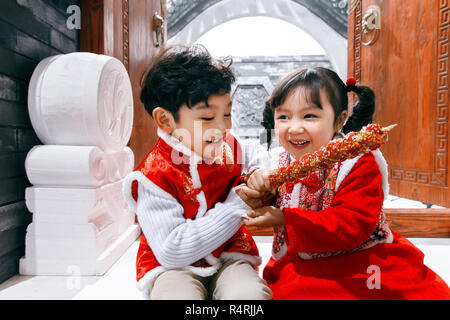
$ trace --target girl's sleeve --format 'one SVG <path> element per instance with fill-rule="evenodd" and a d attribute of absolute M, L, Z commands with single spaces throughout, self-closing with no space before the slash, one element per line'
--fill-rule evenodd
<path fill-rule="evenodd" d="M 236 233 L 242 224 L 241 217 L 249 207 L 241 199 L 232 188 L 226 200 L 222 203 L 218 203 L 203 216 L 188 220 L 184 216 L 184 209 L 172 196 L 156 186 L 147 188 L 139 184 L 138 188 L 137 217 L 146 239 L 160 264 L 169 269 L 185 267 L 207 256 Z"/>
<path fill-rule="evenodd" d="M 296 252 L 332 252 L 352 249 L 357 247 L 366 241 L 374 231 L 383 205 L 384 195 L 382 187 L 382 176 L 371 152 L 361 157 L 339 187 L 329 208 L 319 211 L 309 211 L 296 208 L 285 208 L 284 210 L 289 250 Z"/>

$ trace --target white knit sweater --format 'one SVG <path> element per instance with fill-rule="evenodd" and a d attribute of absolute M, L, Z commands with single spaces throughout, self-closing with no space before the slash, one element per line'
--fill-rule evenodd
<path fill-rule="evenodd" d="M 224 203 L 218 203 L 202 216 L 191 219 L 184 218 L 184 209 L 172 196 L 155 185 L 150 189 L 145 187 L 140 183 L 138 189 L 137 216 L 143 232 L 159 263 L 167 269 L 171 269 L 184 267 L 204 258 L 234 235 L 242 224 L 241 218 L 249 207 L 232 189 Z"/>
<path fill-rule="evenodd" d="M 199 214 L 193 219 L 185 219 L 184 214 L 184 209 L 178 201 L 170 194 L 166 192 L 149 180 L 145 178 L 138 179 L 138 201 L 135 209 L 142 230 L 159 263 L 167 269 L 173 269 L 185 267 L 203 258 L 208 259 L 213 251 L 234 235 L 242 224 L 242 219 L 249 207 L 236 193 L 234 189 L 230 190 L 228 197 L 223 203 L 218 202 L 204 214 Z M 260 165 L 267 151 L 262 146 L 240 142 L 243 153 L 243 171 L 248 172 L 255 165 Z M 177 145 L 171 137 L 158 130 L 158 135 L 171 146 L 177 149 Z M 192 167 L 196 170 L 196 166 Z"/>

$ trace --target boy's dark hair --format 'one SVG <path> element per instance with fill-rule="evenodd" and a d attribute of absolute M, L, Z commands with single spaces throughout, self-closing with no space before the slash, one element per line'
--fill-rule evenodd
<path fill-rule="evenodd" d="M 358 131 L 364 126 L 372 122 L 372 116 L 375 110 L 375 99 L 373 91 L 369 88 L 364 86 L 347 86 L 334 71 L 321 67 L 315 67 L 313 68 L 299 69 L 284 77 L 276 86 L 271 95 L 266 102 L 262 124 L 266 130 L 268 144 L 270 145 L 271 139 L 271 132 L 274 127 L 274 109 L 283 103 L 289 94 L 295 89 L 299 87 L 303 87 L 307 89 L 310 101 L 322 109 L 320 94 L 321 89 L 324 89 L 333 108 L 335 116 L 334 121 L 336 121 L 341 113 L 348 110 L 348 92 L 353 91 L 358 95 L 359 101 L 354 105 L 352 115 L 347 121 L 342 130 L 345 134 L 352 131 Z"/>
<path fill-rule="evenodd" d="M 141 84 L 142 89 L 140 99 L 144 105 L 147 112 L 152 116 L 153 110 L 157 107 L 161 107 L 169 111 L 174 117 L 175 121 L 178 121 L 178 112 L 181 106 L 185 104 L 190 108 L 200 102 L 204 102 L 208 106 L 207 99 L 214 94 L 223 94 L 230 93 L 232 84 L 235 80 L 235 76 L 230 67 L 231 61 L 227 63 L 221 60 L 212 58 L 208 51 L 203 47 L 198 45 L 189 47 L 178 45 L 166 48 L 160 53 L 145 75 Z"/>

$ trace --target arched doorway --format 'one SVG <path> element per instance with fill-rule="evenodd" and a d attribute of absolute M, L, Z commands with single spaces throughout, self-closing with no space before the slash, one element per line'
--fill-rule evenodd
<path fill-rule="evenodd" d="M 199 38 L 196 43 L 205 46 L 212 55 L 217 57 L 232 56 L 232 65 L 237 77 L 235 85 L 232 91 L 233 101 L 233 130 L 243 139 L 256 140 L 260 138 L 264 141 L 264 129 L 261 124 L 263 111 L 266 99 L 280 78 L 298 68 L 320 66 L 334 69 L 329 58 L 321 45 L 307 33 L 296 26 L 284 20 L 268 17 L 261 16 L 234 19 L 214 27 Z"/>
<path fill-rule="evenodd" d="M 252 0 L 225 0 L 223 1 L 209 1 L 209 5 L 203 4 L 203 9 L 197 9 L 195 18 L 193 18 L 180 30 L 169 39 L 168 43 L 178 43 L 189 44 L 194 43 L 205 33 L 217 26 L 231 20 L 246 17 L 262 16 L 274 18 L 286 21 L 294 25 L 303 30 L 313 37 L 324 49 L 331 62 L 333 67 L 342 78 L 346 78 L 347 72 L 347 40 L 345 36 L 338 32 L 329 24 L 320 18 L 305 6 L 306 2 L 302 1 L 282 0 L 277 1 L 267 0 L 254 1 Z"/>

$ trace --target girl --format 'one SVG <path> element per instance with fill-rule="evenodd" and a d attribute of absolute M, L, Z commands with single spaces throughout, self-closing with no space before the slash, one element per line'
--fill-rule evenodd
<path fill-rule="evenodd" d="M 276 205 L 250 210 L 246 213 L 251 219 L 243 221 L 246 226 L 275 227 L 272 257 L 264 270 L 263 275 L 273 292 L 275 299 L 450 299 L 450 289 L 440 277 L 423 264 L 423 253 L 405 238 L 390 230 L 382 210 L 383 202 L 389 192 L 387 164 L 380 151 L 377 150 L 337 164 L 329 170 L 317 171 L 307 177 L 282 186 L 277 190 Z M 277 85 L 267 103 L 264 122 L 267 129 L 275 128 L 281 149 L 275 149 L 276 161 L 272 167 L 284 166 L 307 153 L 315 151 L 343 133 L 357 130 L 370 122 L 374 109 L 374 94 L 369 88 L 349 83 L 345 85 L 333 71 L 323 68 L 297 70 L 286 77 Z M 247 186 L 259 192 L 276 191 L 267 183 L 270 169 L 256 169 L 248 175 Z M 359 99 L 352 116 L 346 123 L 349 90 L 357 93 Z"/>

